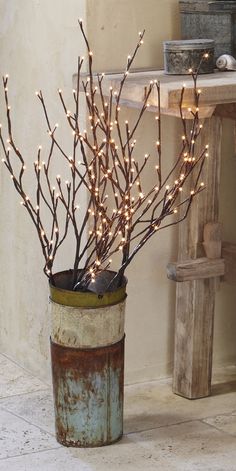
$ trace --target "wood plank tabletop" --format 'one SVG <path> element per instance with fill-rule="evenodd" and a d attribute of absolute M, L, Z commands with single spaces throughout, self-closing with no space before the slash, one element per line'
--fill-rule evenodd
<path fill-rule="evenodd" d="M 144 70 L 146 71 L 130 72 L 127 77 L 125 85 L 122 92 L 122 98 L 121 103 L 130 107 L 141 108 L 145 94 L 145 88 L 151 80 L 156 80 L 160 82 L 161 86 L 161 108 L 164 113 L 177 115 L 179 105 L 181 89 L 185 83 L 186 88 L 183 106 L 187 108 L 193 104 L 193 95 L 192 91 L 193 85 L 193 78 L 189 75 L 166 75 L 163 70 Z M 206 113 L 208 113 L 207 108 L 209 108 L 209 115 L 211 115 L 216 105 L 236 102 L 236 72 L 224 72 L 216 71 L 212 74 L 199 75 L 197 83 L 199 89 L 201 89 L 201 98 L 200 103 L 202 107 L 206 109 Z M 111 86 L 116 89 L 123 74 L 117 73 L 105 74 L 103 85 L 105 94 L 109 94 L 109 87 Z M 150 111 L 156 111 L 157 103 L 157 95 L 154 91 L 149 100 L 150 107 Z"/>

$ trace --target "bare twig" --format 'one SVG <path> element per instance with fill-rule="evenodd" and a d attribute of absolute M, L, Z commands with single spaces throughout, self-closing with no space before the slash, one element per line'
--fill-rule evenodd
<path fill-rule="evenodd" d="M 48 278 L 52 276 L 53 264 L 59 248 L 67 238 L 70 224 L 73 229 L 75 240 L 75 254 L 73 266 L 73 281 L 74 289 L 84 290 L 90 288 L 97 276 L 111 267 L 113 254 L 120 253 L 120 265 L 108 289 L 113 289 L 120 285 L 126 268 L 137 254 L 151 238 L 162 229 L 177 224 L 186 218 L 193 200 L 204 188 L 204 184 L 201 180 L 202 169 L 208 152 L 207 146 L 196 153 L 196 142 L 202 129 L 199 119 L 199 104 L 200 92 L 197 88 L 197 79 L 198 71 L 191 71 L 193 80 L 194 105 L 190 111 L 192 115 L 191 129 L 188 130 L 183 110 L 183 103 L 185 91 L 183 87 L 179 106 L 183 129 L 182 145 L 170 169 L 164 174 L 162 166 L 162 139 L 160 97 L 160 84 L 156 81 L 151 81 L 147 87 L 144 100 L 133 125 L 121 119 L 121 107 L 122 93 L 132 65 L 143 42 L 144 32 L 139 33 L 139 39 L 132 55 L 128 56 L 127 63 L 117 90 L 110 88 L 107 98 L 103 90 L 104 74 L 100 74 L 95 78 L 93 71 L 93 55 L 83 27 L 83 22 L 79 20 L 80 28 L 86 44 L 88 60 L 88 73 L 86 79 L 81 78 L 81 71 L 85 58 L 78 58 L 78 71 L 76 88 L 73 92 L 74 110 L 69 111 L 62 90 L 58 90 L 59 97 L 72 137 L 72 155 L 67 154 L 57 136 L 57 125 L 52 125 L 42 91 L 36 93 L 42 107 L 51 144 L 44 162 L 42 158 L 42 150 L 40 145 L 34 165 L 35 183 L 35 198 L 29 197 L 25 188 L 24 175 L 26 169 L 25 160 L 14 139 L 8 93 L 8 76 L 3 78 L 7 125 L 7 145 L 0 130 L 0 139 L 4 155 L 3 162 L 10 173 L 14 185 L 21 198 L 21 203 L 26 209 L 37 231 L 45 262 L 44 271 Z M 156 180 L 148 189 L 146 181 L 146 170 L 151 167 L 152 153 L 146 153 L 142 162 L 137 157 L 137 143 L 136 134 L 149 107 L 150 96 L 155 93 L 157 99 L 155 161 L 154 169 Z M 52 172 L 52 163 L 55 150 L 59 151 L 62 159 L 70 170 L 70 180 L 63 183 L 60 174 L 53 181 Z M 85 100 L 88 113 L 89 130 L 80 130 L 80 92 L 85 93 Z M 186 183 L 193 174 L 193 185 L 191 191 L 180 199 Z M 87 206 L 81 205 L 79 201 L 82 189 L 88 192 Z M 179 216 L 179 208 L 184 209 Z"/>

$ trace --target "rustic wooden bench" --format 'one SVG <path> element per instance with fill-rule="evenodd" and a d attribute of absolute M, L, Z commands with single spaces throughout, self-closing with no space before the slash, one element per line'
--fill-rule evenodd
<path fill-rule="evenodd" d="M 219 211 L 219 191 L 222 129 L 222 117 L 236 119 L 236 72 L 216 72 L 212 74 L 198 76 L 198 86 L 201 90 L 201 104 L 200 109 L 201 117 L 205 120 L 201 140 L 209 144 L 210 157 L 204 167 L 202 178 L 208 188 L 193 204 L 189 216 L 179 227 L 179 237 L 178 262 L 167 265 L 168 277 L 177 282 L 176 305 L 175 342 L 173 386 L 174 392 L 187 398 L 198 398 L 210 395 L 211 389 L 213 333 L 215 294 L 220 277 L 236 280 L 236 245 L 221 242 L 221 228 L 218 221 Z M 142 71 L 130 73 L 123 91 L 122 103 L 129 107 L 140 108 L 145 95 L 145 85 L 150 80 L 157 79 L 161 84 L 161 113 L 179 118 L 179 105 L 181 89 L 184 81 L 186 85 L 186 91 L 184 101 L 186 108 L 186 117 L 191 119 L 191 115 L 188 111 L 188 107 L 193 103 L 192 80 L 191 76 L 167 76 L 161 71 Z M 121 75 L 117 74 L 106 75 L 104 82 L 108 91 L 110 86 L 115 88 Z M 152 96 L 149 101 L 150 105 L 149 110 L 156 111 L 156 97 Z"/>

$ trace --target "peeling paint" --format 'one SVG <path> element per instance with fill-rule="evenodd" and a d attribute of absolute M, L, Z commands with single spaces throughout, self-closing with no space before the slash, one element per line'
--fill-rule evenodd
<path fill-rule="evenodd" d="M 55 412 L 55 421 L 57 440 L 65 446 L 90 447 L 106 445 L 117 441 L 123 435 L 123 400 L 124 378 L 124 336 L 123 339 L 115 344 L 104 347 L 89 349 L 72 348 L 59 345 L 51 341 L 52 368 Z"/>

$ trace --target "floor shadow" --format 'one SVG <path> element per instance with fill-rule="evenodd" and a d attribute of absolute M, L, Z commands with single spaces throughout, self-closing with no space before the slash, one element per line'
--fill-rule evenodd
<path fill-rule="evenodd" d="M 212 385 L 212 391 L 211 395 L 213 396 L 230 393 L 232 392 L 236 392 L 236 380 L 232 380 L 232 381 L 225 382 Z"/>
<path fill-rule="evenodd" d="M 129 435 L 129 434 L 146 432 L 169 426 L 180 424 L 190 420 L 189 416 L 180 414 L 168 414 L 165 413 L 161 414 L 142 414 L 130 416 L 124 419 L 124 428 L 125 434 Z"/>

